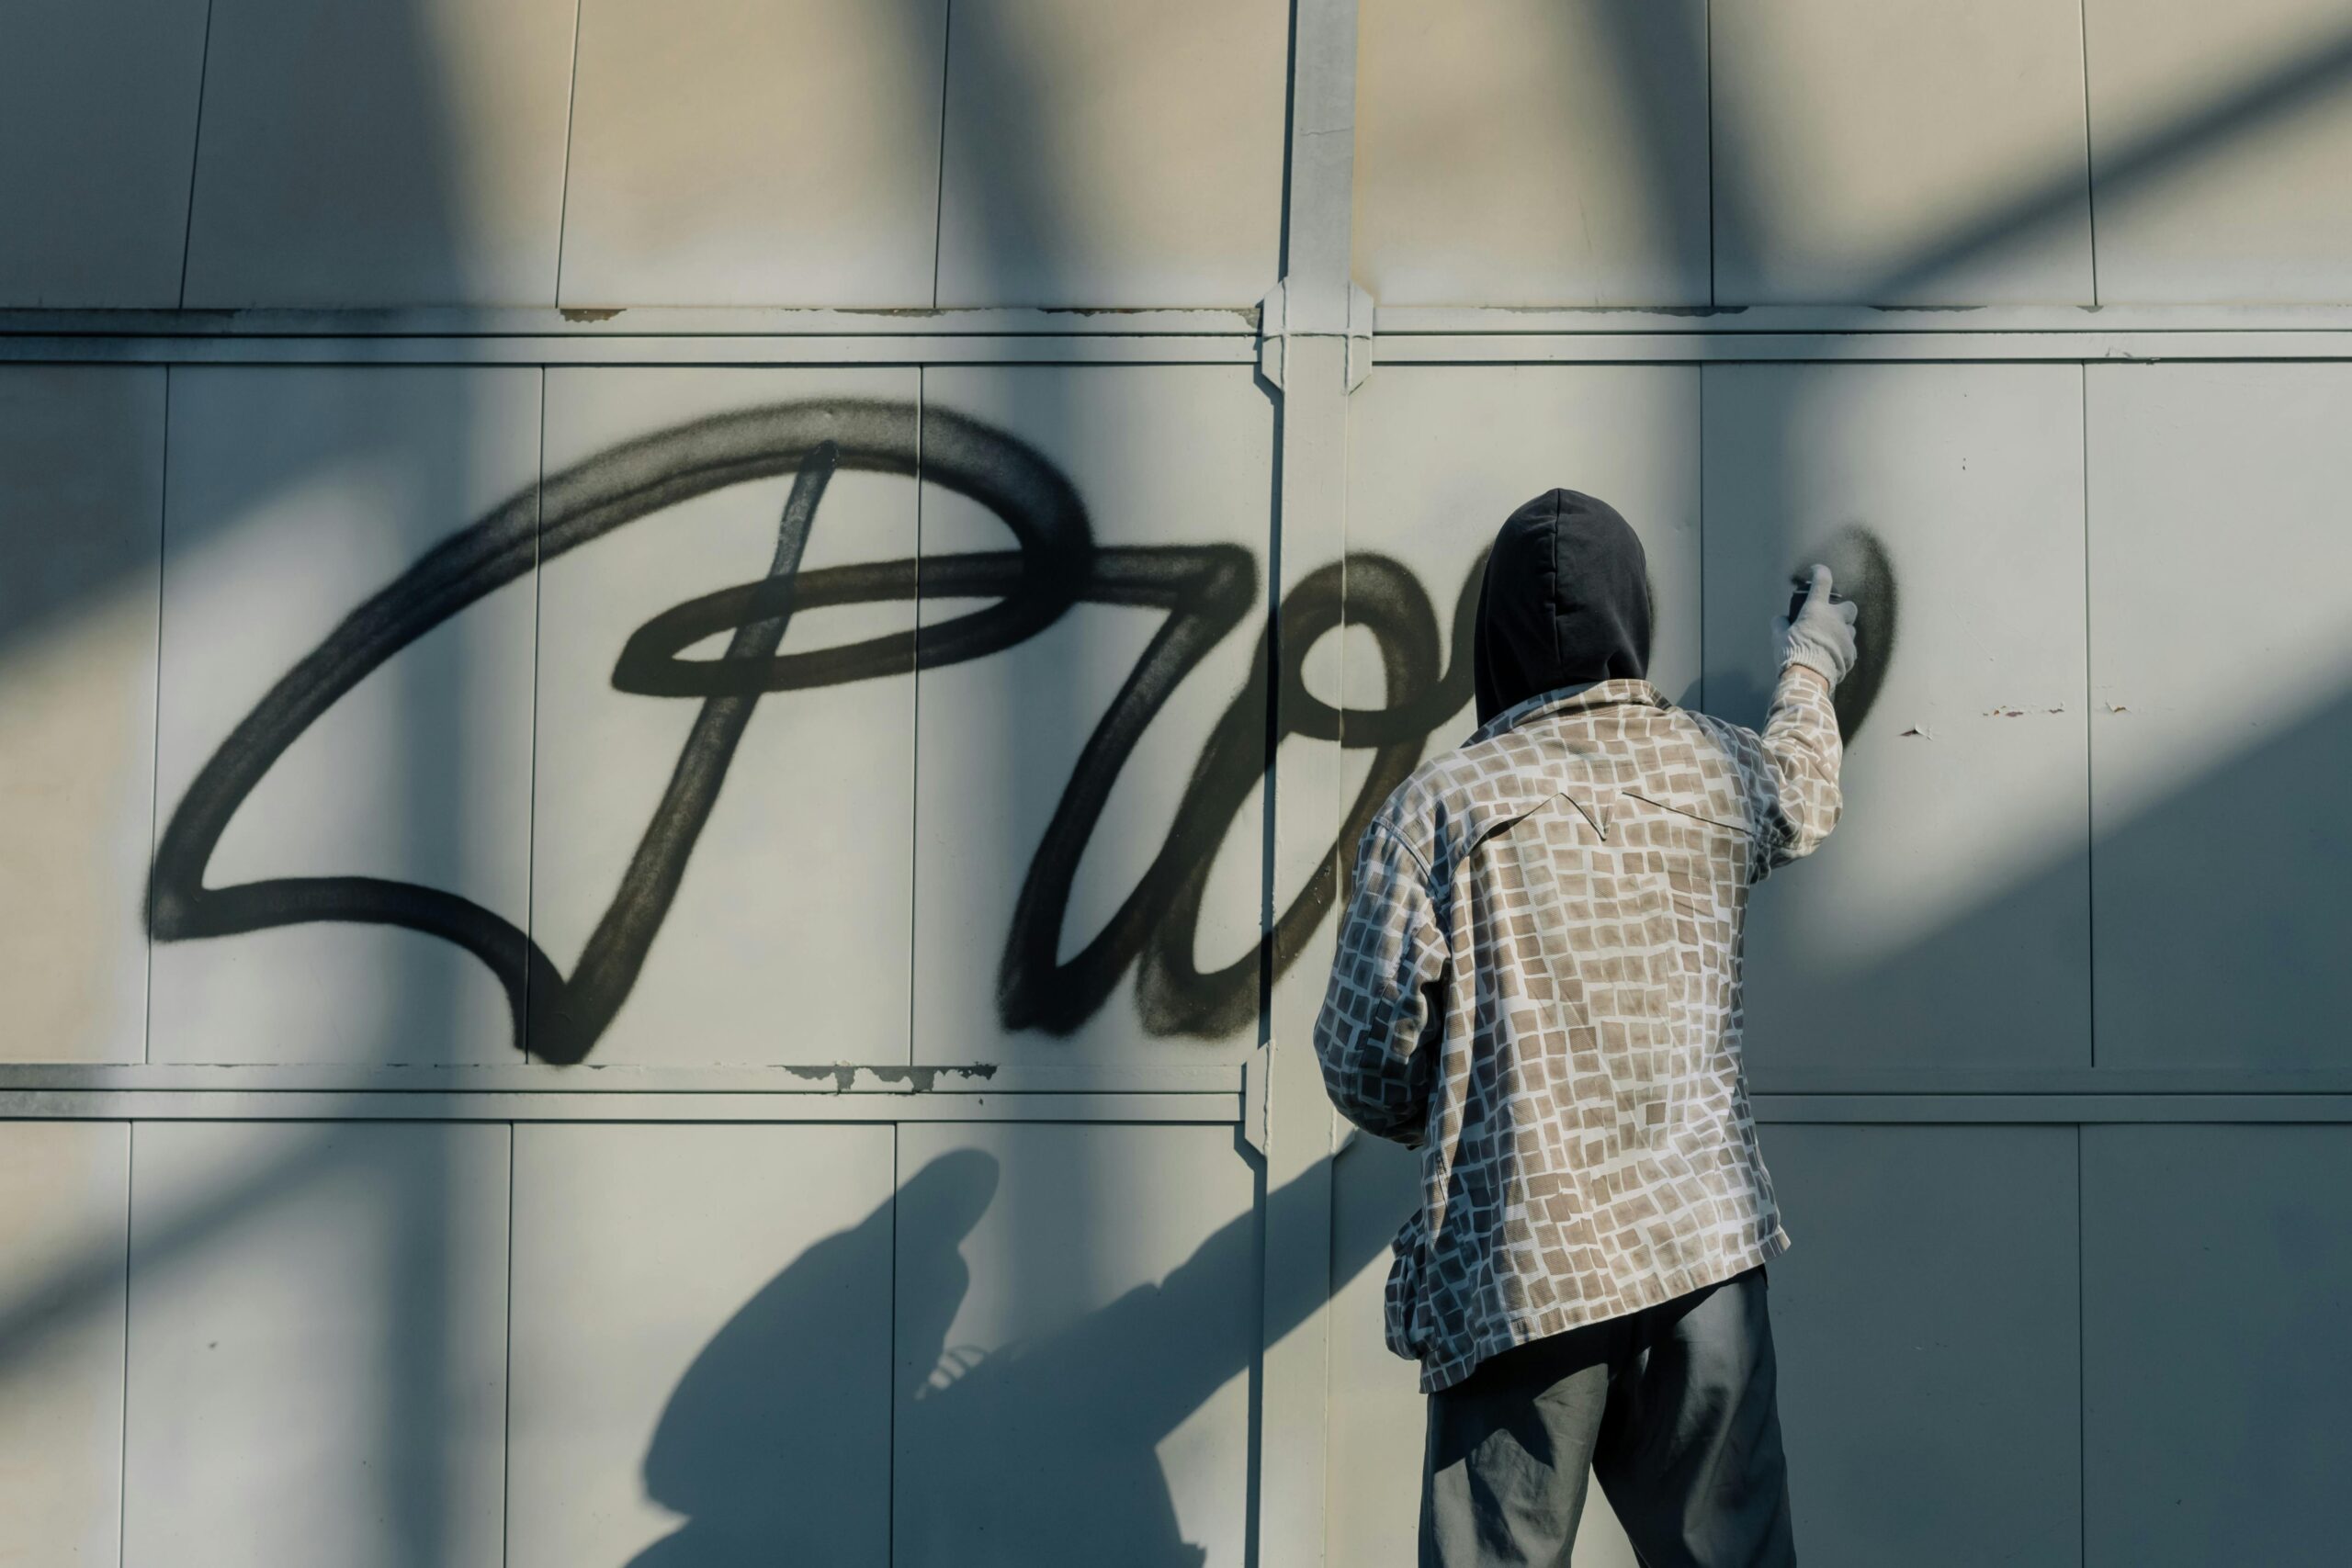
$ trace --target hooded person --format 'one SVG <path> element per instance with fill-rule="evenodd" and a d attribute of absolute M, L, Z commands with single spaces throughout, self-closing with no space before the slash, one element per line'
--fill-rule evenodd
<path fill-rule="evenodd" d="M 1396 1238 L 1385 1301 L 1389 1348 L 1419 1362 L 1429 1407 L 1420 1543 L 1425 1566 L 1552 1564 L 1568 1560 L 1589 1473 L 1598 1476 L 1637 1551 L 1651 1563 L 1781 1565 L 1794 1562 L 1763 1266 L 1789 1246 L 1749 1110 L 1741 1054 L 1741 933 L 1751 884 L 1817 847 L 1839 816 L 1841 745 L 1830 694 L 1856 660 L 1852 605 L 1831 601 L 1828 570 L 1816 567 L 1804 608 L 1777 632 L 1781 673 L 1762 733 L 1674 706 L 1646 681 L 1653 614 L 1643 547 L 1622 515 L 1593 496 L 1555 489 L 1521 506 L 1501 527 L 1485 570 L 1472 635 L 1478 728 L 1461 748 L 1423 762 L 1376 814 L 1359 845 L 1315 1045 L 1333 1104 L 1361 1129 L 1420 1151 L 1419 1201 Z"/>
<path fill-rule="evenodd" d="M 1653 604 L 1643 546 L 1623 516 L 1606 502 L 1577 491 L 1556 488 L 1523 504 L 1502 525 L 1484 570 L 1475 633 L 1474 675 L 1478 723 L 1483 726 L 1526 699 L 1565 687 L 1645 677 L 1651 643 Z"/>

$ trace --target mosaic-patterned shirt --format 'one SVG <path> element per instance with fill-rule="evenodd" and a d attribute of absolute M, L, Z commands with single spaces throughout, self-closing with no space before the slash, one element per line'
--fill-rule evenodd
<path fill-rule="evenodd" d="M 1826 682 L 1793 666 L 1782 673 L 1763 734 L 1671 705 L 1646 682 L 1615 681 L 1544 694 L 1501 714 L 1460 749 L 1428 761 L 1391 796 L 1363 839 L 1316 1043 L 1328 1087 L 1340 1111 L 1367 1131 L 1422 1151 L 1422 1201 L 1397 1237 L 1386 1297 L 1389 1348 L 1421 1363 L 1424 1390 L 1450 1387 L 1486 1358 L 1528 1341 L 1675 1298 L 1776 1257 L 1789 1246 L 1758 1147 L 1742 1071 L 1741 934 L 1749 887 L 1770 870 L 1813 851 L 1840 813 L 1840 740 Z"/>

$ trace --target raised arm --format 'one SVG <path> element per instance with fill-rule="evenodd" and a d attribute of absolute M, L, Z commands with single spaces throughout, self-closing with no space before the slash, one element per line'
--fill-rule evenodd
<path fill-rule="evenodd" d="M 1443 973 L 1447 954 L 1420 861 L 1393 833 L 1375 823 L 1359 848 L 1350 901 L 1341 921 L 1330 982 L 1315 1030 L 1315 1043 L 1329 1095 L 1342 1115 L 1365 1131 L 1411 1148 L 1425 1142 L 1427 1110 L 1442 1020 L 1432 1016 L 1429 994 Z"/>
<path fill-rule="evenodd" d="M 1839 779 L 1842 750 L 1828 682 L 1806 665 L 1790 664 L 1782 668 L 1763 733 L 1759 736 L 1749 773 L 1751 820 L 1756 826 L 1761 852 L 1754 866 L 1756 879 L 1812 852 L 1829 835 L 1842 810 Z"/>
<path fill-rule="evenodd" d="M 1832 599 L 1830 569 L 1816 565 L 1805 601 L 1794 618 L 1775 622 L 1781 663 L 1768 718 L 1752 757 L 1746 758 L 1750 811 L 1761 849 L 1753 868 L 1756 879 L 1816 850 L 1836 825 L 1843 807 L 1839 778 L 1843 750 L 1831 693 L 1856 663 L 1855 604 Z"/>

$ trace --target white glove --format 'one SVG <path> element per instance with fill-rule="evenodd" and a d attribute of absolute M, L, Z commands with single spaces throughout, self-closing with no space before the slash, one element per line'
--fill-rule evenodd
<path fill-rule="evenodd" d="M 1859 607 L 1851 601 L 1832 601 L 1830 570 L 1826 565 L 1815 565 L 1808 594 L 1792 623 L 1787 616 L 1777 617 L 1774 624 L 1782 669 L 1791 664 L 1800 664 L 1822 675 L 1833 688 L 1852 670 L 1858 659 L 1856 626 Z"/>

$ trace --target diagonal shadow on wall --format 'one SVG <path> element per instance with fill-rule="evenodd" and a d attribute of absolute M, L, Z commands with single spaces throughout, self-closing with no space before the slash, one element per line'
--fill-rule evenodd
<path fill-rule="evenodd" d="M 895 1287 L 899 1340 L 892 1396 L 900 1444 L 927 1424 L 985 1432 L 1017 1458 L 924 1474 L 924 1515 L 952 1520 L 955 1540 L 896 1540 L 897 1562 L 1053 1565 L 1117 1562 L 1141 1568 L 1195 1568 L 1203 1550 L 1185 1540 L 1157 1447 L 1220 1388 L 1252 1371 L 1263 1227 L 1319 1199 L 1320 1168 L 1274 1190 L 1266 1208 L 1231 1219 L 1169 1273 L 1041 1337 L 982 1349 L 951 1344 L 947 1335 L 973 1275 L 959 1247 L 996 1192 L 996 1161 L 968 1149 L 935 1158 L 857 1226 L 812 1246 L 782 1269 L 707 1343 L 669 1398 L 643 1464 L 648 1496 L 686 1517 L 677 1530 L 633 1560 L 637 1568 L 715 1568 L 749 1562 L 825 1561 L 821 1521 L 851 1479 L 830 1447 L 824 1412 L 834 1392 L 849 1386 L 830 1350 L 842 1308 L 866 1287 L 871 1257 L 900 1236 Z M 1387 1238 L 1364 1235 L 1336 1259 L 1352 1274 Z M 983 1265 L 1013 1273 L 1044 1262 L 1016 1252 Z M 1278 1319 L 1267 1326 L 1275 1337 L 1296 1325 Z M 1238 1339 L 1228 1330 L 1238 1319 L 1254 1330 Z"/>

